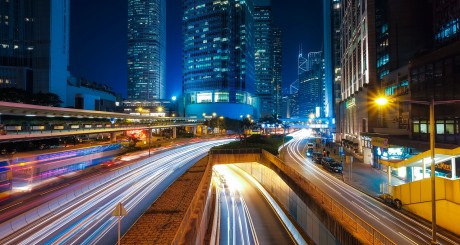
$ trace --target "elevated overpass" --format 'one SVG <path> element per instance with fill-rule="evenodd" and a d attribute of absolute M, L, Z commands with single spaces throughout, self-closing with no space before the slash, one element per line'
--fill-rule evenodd
<path fill-rule="evenodd" d="M 175 137 L 175 132 L 177 127 L 185 127 L 187 131 L 196 134 L 202 132 L 201 127 L 205 121 L 204 119 L 177 117 L 161 117 L 145 115 L 136 115 L 112 112 L 85 110 L 42 106 L 26 104 L 6 102 L 0 102 L 0 141 L 9 141 L 66 136 L 84 134 L 107 133 L 114 133 L 127 130 L 144 129 L 152 129 L 169 128 L 173 129 L 173 137 Z M 4 119 L 9 116 L 9 120 Z"/>

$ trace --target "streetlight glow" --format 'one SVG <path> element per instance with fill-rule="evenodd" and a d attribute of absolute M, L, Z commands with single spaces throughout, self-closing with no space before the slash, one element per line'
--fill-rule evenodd
<path fill-rule="evenodd" d="M 377 98 L 375 101 L 377 104 L 382 106 L 387 104 L 389 102 L 387 98 L 383 97 L 379 97 L 381 98 Z"/>

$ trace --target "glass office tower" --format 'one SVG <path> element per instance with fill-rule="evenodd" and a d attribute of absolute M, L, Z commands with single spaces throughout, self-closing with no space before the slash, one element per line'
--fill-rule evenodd
<path fill-rule="evenodd" d="M 58 95 L 63 102 L 63 106 L 67 106 L 66 99 L 67 78 L 69 77 L 68 67 L 69 63 L 69 31 L 70 5 L 69 0 L 52 0 L 46 1 L 24 0 L 22 1 L 0 1 L 0 88 L 14 87 L 26 90 L 30 92 L 54 93 Z"/>
<path fill-rule="evenodd" d="M 141 101 L 165 99 L 165 72 L 166 50 L 166 0 L 128 0 L 128 100 L 143 100 Z"/>
<path fill-rule="evenodd" d="M 234 0 L 219 1 L 213 0 L 183 0 L 183 90 L 186 116 L 198 116 L 216 114 L 220 116 L 238 118 L 242 115 L 253 115 L 255 102 L 252 96 L 254 89 L 254 65 L 253 6 L 252 1 Z"/>
<path fill-rule="evenodd" d="M 275 91 L 275 86 L 273 76 L 273 66 L 274 58 L 273 51 L 274 45 L 273 45 L 272 16 L 272 9 L 270 0 L 255 0 L 254 10 L 255 32 L 254 30 L 255 38 L 255 94 L 260 100 L 260 106 L 259 111 L 260 117 L 269 117 L 275 114 L 274 98 L 273 94 Z"/>

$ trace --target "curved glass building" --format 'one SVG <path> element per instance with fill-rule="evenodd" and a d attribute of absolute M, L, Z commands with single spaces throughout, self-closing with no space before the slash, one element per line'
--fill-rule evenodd
<path fill-rule="evenodd" d="M 185 102 L 185 116 L 195 116 L 200 117 L 203 113 L 209 115 L 214 113 L 227 117 L 238 118 L 242 115 L 254 115 L 254 106 L 256 102 L 252 95 L 254 88 L 254 65 L 253 6 L 252 1 L 236 0 L 227 0 L 223 1 L 213 0 L 183 0 L 183 90 Z"/>
<path fill-rule="evenodd" d="M 166 49 L 166 0 L 128 0 L 128 100 L 157 100 L 165 98 L 165 71 Z"/>

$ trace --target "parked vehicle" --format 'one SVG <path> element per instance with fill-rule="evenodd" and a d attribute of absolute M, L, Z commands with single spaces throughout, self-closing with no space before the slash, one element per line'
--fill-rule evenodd
<path fill-rule="evenodd" d="M 313 155 L 313 148 L 308 148 L 306 152 L 306 156 L 308 157 L 312 157 Z"/>
<path fill-rule="evenodd" d="M 312 161 L 317 164 L 321 164 L 322 162 L 323 154 L 320 152 L 314 152 L 312 156 Z"/>
<path fill-rule="evenodd" d="M 328 170 L 332 172 L 338 173 L 342 173 L 343 168 L 342 164 L 334 161 L 335 162 L 331 162 L 328 167 Z"/>
<path fill-rule="evenodd" d="M 321 161 L 321 163 L 325 169 L 328 169 L 330 164 L 332 164 L 334 161 L 335 160 L 330 157 L 323 157 Z"/>

